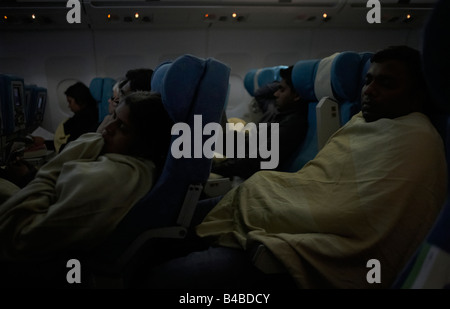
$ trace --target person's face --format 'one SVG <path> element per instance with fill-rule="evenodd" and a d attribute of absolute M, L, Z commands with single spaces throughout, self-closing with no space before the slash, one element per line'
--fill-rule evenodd
<path fill-rule="evenodd" d="M 276 98 L 276 106 L 279 111 L 284 111 L 295 105 L 299 99 L 299 97 L 288 85 L 284 79 L 282 79 L 280 83 L 280 85 L 278 89 L 274 94 Z"/>
<path fill-rule="evenodd" d="M 388 118 L 392 119 L 409 114 L 412 110 L 413 103 L 417 98 L 412 97 L 414 96 L 410 78 L 405 63 L 394 60 L 390 60 L 380 63 L 372 63 L 366 76 L 366 80 L 362 90 L 362 115 L 368 123 L 383 118 Z"/>
<path fill-rule="evenodd" d="M 131 154 L 135 140 L 135 132 L 133 127 L 130 122 L 130 110 L 128 106 L 124 103 L 120 103 L 117 107 L 113 113 L 112 119 L 106 126 L 102 133 L 103 138 L 105 143 L 103 149 L 103 153 L 115 153 L 128 155 Z"/>
<path fill-rule="evenodd" d="M 74 113 L 76 113 L 80 111 L 81 109 L 81 107 L 77 104 L 75 99 L 74 98 L 70 96 L 66 96 L 68 104 L 69 109 Z"/>

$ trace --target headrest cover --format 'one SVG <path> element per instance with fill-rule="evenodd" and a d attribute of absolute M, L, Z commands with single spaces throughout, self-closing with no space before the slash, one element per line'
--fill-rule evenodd
<path fill-rule="evenodd" d="M 163 79 L 162 78 L 161 92 L 161 96 L 164 104 L 169 114 L 174 122 L 186 122 L 191 108 L 191 104 L 196 94 L 199 82 L 203 75 L 205 67 L 205 60 L 192 55 L 186 54 L 178 58 L 168 67 Z"/>
<path fill-rule="evenodd" d="M 316 77 L 316 73 L 318 65 L 320 60 L 316 59 L 314 60 L 301 60 L 296 63 L 293 68 L 292 73 L 292 81 L 296 91 L 302 98 L 310 102 L 319 100 L 316 97 L 314 89 L 314 84 Z"/>
<path fill-rule="evenodd" d="M 333 62 L 335 58 L 340 53 L 336 53 L 332 55 L 324 58 L 319 62 L 317 69 L 316 77 L 314 81 L 314 89 L 317 100 L 327 96 L 333 99 L 335 99 L 331 83 L 331 69 Z"/>

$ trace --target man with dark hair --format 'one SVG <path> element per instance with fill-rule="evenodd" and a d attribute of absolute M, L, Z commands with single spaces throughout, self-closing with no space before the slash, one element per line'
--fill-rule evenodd
<path fill-rule="evenodd" d="M 253 257 L 252 250 L 262 244 L 268 255 L 274 255 L 273 263 L 289 275 L 282 281 L 298 288 L 389 288 L 405 265 L 429 232 L 446 198 L 447 178 L 445 154 L 442 138 L 423 111 L 430 102 L 426 101 L 427 84 L 418 82 L 423 78 L 420 66 L 420 52 L 409 47 L 397 46 L 381 51 L 374 56 L 361 93 L 362 110 L 334 134 L 316 156 L 295 174 L 272 171 L 260 171 L 226 194 L 196 228 L 197 235 L 211 245 L 208 249 L 175 259 L 157 267 L 149 272 L 146 286 L 177 287 L 204 288 L 235 286 L 248 287 L 281 287 L 280 282 L 260 271 L 248 257 Z"/>
<path fill-rule="evenodd" d="M 362 113 L 367 122 L 372 122 L 384 117 L 392 119 L 409 114 L 413 112 L 419 112 L 424 113 L 431 104 L 421 65 L 421 56 L 417 51 L 406 46 L 394 46 L 385 49 L 375 54 L 371 60 L 372 65 L 366 77 L 364 94 L 362 100 Z M 401 97 L 393 96 L 395 90 L 401 87 L 410 89 L 415 94 L 406 100 L 404 95 Z M 380 89 L 385 90 L 380 92 Z M 373 85 L 377 86 L 375 89 Z"/>
<path fill-rule="evenodd" d="M 307 102 L 303 100 L 294 88 L 291 77 L 293 65 L 285 69 L 280 70 L 281 81 L 277 89 L 273 94 L 276 99 L 275 103 L 276 109 L 268 109 L 263 115 L 256 125 L 267 123 L 270 131 L 270 125 L 276 123 L 279 125 L 278 139 L 279 137 L 279 158 L 278 167 L 274 170 L 279 170 L 304 140 L 308 126 L 307 120 L 308 110 L 308 106 Z M 246 154 L 245 158 L 230 158 L 220 161 L 213 161 L 212 172 L 220 175 L 226 177 L 238 176 L 244 179 L 248 178 L 256 172 L 261 170 L 260 163 L 263 159 L 259 156 L 255 159 L 248 156 L 249 149 L 248 136 L 245 145 L 236 145 L 236 147 L 245 146 Z M 265 144 L 272 145 L 271 136 L 269 131 Z"/>
<path fill-rule="evenodd" d="M 135 69 L 128 70 L 126 74 L 126 78 L 119 86 L 122 94 L 127 94 L 131 92 L 138 91 L 151 91 L 151 81 L 153 70 L 145 68 L 141 68 Z"/>

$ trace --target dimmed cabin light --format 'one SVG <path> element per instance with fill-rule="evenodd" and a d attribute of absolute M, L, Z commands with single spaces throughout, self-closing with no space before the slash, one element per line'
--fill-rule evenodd
<path fill-rule="evenodd" d="M 407 22 L 405 23 L 412 21 L 412 19 L 413 19 L 411 14 L 408 14 L 404 17 L 403 22 Z"/>

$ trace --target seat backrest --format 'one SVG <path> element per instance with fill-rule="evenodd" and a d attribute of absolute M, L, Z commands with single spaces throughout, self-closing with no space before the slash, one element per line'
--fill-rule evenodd
<path fill-rule="evenodd" d="M 250 95 L 250 96 L 254 96 L 257 89 L 275 81 L 281 81 L 280 70 L 288 68 L 288 66 L 282 65 L 277 66 L 265 67 L 258 69 L 252 69 L 247 72 L 244 78 L 244 87 Z"/>
<path fill-rule="evenodd" d="M 298 93 L 309 102 L 308 119 L 309 128 L 304 142 L 282 170 L 290 172 L 298 171 L 305 164 L 315 156 L 332 134 L 349 120 L 355 114 L 360 110 L 360 102 L 363 71 L 368 58 L 370 58 L 370 53 L 359 53 L 351 51 L 344 51 L 335 53 L 325 58 L 313 60 L 301 60 L 295 64 L 292 74 L 294 85 Z"/>
<path fill-rule="evenodd" d="M 319 67 L 318 74 L 321 78 L 317 78 L 315 86 L 316 95 L 320 100 L 316 108 L 317 124 L 318 148 L 320 150 L 332 134 L 343 125 L 349 121 L 360 109 L 361 88 L 363 83 L 362 72 L 368 53 L 362 54 L 350 51 L 343 51 L 345 52 L 336 53 L 321 60 Z"/>
<path fill-rule="evenodd" d="M 330 68 L 332 91 L 334 98 L 339 104 L 341 126 L 343 125 L 351 119 L 360 109 L 361 88 L 363 80 L 362 75 L 362 65 L 367 61 L 365 56 L 355 52 L 349 51 L 338 53 L 334 59 Z"/>
<path fill-rule="evenodd" d="M 91 80 L 89 87 L 90 91 L 97 103 L 99 114 L 99 123 L 103 121 L 104 117 L 109 114 L 109 104 L 108 100 L 112 95 L 113 91 L 112 89 L 116 81 L 115 79 L 106 77 L 104 78 L 100 77 L 96 77 Z"/>
<path fill-rule="evenodd" d="M 244 87 L 250 95 L 251 96 L 253 97 L 256 89 L 258 88 L 256 76 L 256 74 L 258 70 L 256 69 L 250 69 L 246 74 L 244 78 Z"/>
<path fill-rule="evenodd" d="M 219 123 L 225 106 L 228 91 L 230 68 L 216 59 L 210 58 L 205 59 L 186 54 L 171 62 L 161 63 L 154 71 L 152 79 L 152 90 L 161 93 L 163 103 L 175 124 L 180 123 L 187 124 L 191 130 L 190 136 L 192 155 L 195 151 L 194 139 L 200 138 L 201 145 L 212 136 L 202 134 L 204 126 L 209 123 Z M 134 206 L 120 223 L 101 249 L 106 258 L 114 259 L 119 255 L 141 234 L 150 229 L 179 225 L 178 221 L 181 207 L 192 185 L 203 185 L 209 177 L 211 166 L 211 159 L 202 154 L 194 159 L 195 156 L 176 158 L 169 152 L 162 173 L 152 189 Z M 171 144 L 180 137 L 173 134 Z M 191 201 L 195 207 L 197 201 Z M 200 116 L 203 123 L 198 123 Z"/>
<path fill-rule="evenodd" d="M 45 112 L 47 93 L 47 89 L 36 85 L 27 84 L 29 85 L 25 85 L 25 99 L 26 127 L 27 131 L 33 130 L 42 124 L 43 118 Z"/>
<path fill-rule="evenodd" d="M 321 60 L 317 59 L 311 60 L 301 60 L 294 64 L 292 72 L 292 81 L 297 92 L 302 98 L 308 102 L 308 129 L 304 141 L 298 148 L 284 166 L 280 167 L 282 171 L 291 172 L 297 171 L 317 154 L 318 149 L 317 142 L 317 132 L 316 113 L 315 111 L 318 100 L 315 93 L 314 84 L 316 77 L 318 66 Z"/>
<path fill-rule="evenodd" d="M 24 79 L 18 76 L 7 74 L 0 74 L 0 101 L 1 123 L 0 123 L 2 135 L 6 135 L 25 129 L 26 122 L 25 109 L 25 88 Z"/>
<path fill-rule="evenodd" d="M 258 88 L 262 87 L 266 85 L 275 81 L 279 81 L 281 80 L 280 71 L 281 69 L 285 69 L 289 67 L 288 66 L 280 65 L 279 66 L 265 67 L 261 69 L 255 74 L 257 81 Z"/>

